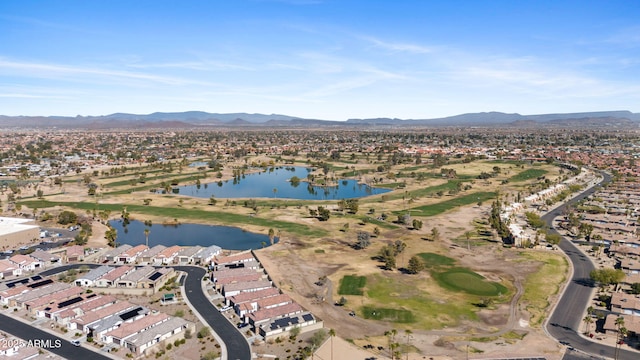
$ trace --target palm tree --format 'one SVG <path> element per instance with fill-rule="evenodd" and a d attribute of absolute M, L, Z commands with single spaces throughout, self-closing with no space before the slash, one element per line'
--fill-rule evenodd
<path fill-rule="evenodd" d="M 615 350 L 615 359 L 618 360 L 619 353 L 619 349 L 626 334 L 627 330 L 624 326 L 625 324 L 624 318 L 621 316 L 615 320 L 615 324 L 618 330 L 618 331 Z"/>
<path fill-rule="evenodd" d="M 585 334 L 589 334 L 590 326 L 594 321 L 590 314 L 584 317 L 586 318 L 583 318 L 583 322 L 585 323 Z"/>
<path fill-rule="evenodd" d="M 274 238 L 275 234 L 275 232 L 273 228 L 270 228 L 268 232 L 268 235 L 271 245 L 273 245 Z"/>
<path fill-rule="evenodd" d="M 337 336 L 334 329 L 330 329 L 328 333 L 330 337 L 331 344 L 331 360 L 333 360 L 333 337 Z"/>
<path fill-rule="evenodd" d="M 144 231 L 145 236 L 146 240 L 146 244 L 147 248 L 149 244 L 148 239 L 149 241 L 149 235 L 150 231 L 149 228 L 145 228 Z"/>
<path fill-rule="evenodd" d="M 274 198 L 276 198 L 276 195 L 278 191 L 277 188 L 273 188 L 273 190 L 272 190 L 274 194 Z"/>
<path fill-rule="evenodd" d="M 406 338 L 407 354 L 407 360 L 408 360 L 409 356 L 409 348 L 411 337 L 412 332 L 410 329 L 406 329 L 405 332 Z"/>
<path fill-rule="evenodd" d="M 391 357 L 392 360 L 394 359 L 394 351 L 398 344 L 394 343 L 395 338 L 395 335 L 397 335 L 397 331 L 396 329 L 392 329 L 390 330 L 385 332 L 384 335 L 389 337 L 389 349 Z"/>

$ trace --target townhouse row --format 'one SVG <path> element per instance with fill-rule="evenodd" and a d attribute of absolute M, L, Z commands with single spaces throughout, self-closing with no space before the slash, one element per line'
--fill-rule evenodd
<path fill-rule="evenodd" d="M 39 319 L 45 319 L 62 326 L 72 333 L 82 332 L 89 338 L 106 346 L 122 347 L 136 355 L 149 354 L 155 346 L 184 338 L 186 330 L 195 331 L 195 324 L 180 318 L 171 316 L 128 301 L 120 301 L 113 295 L 99 294 L 76 285 L 56 282 L 51 279 L 36 276 L 0 285 L 0 304 L 25 310 L 31 315 Z"/>
<path fill-rule="evenodd" d="M 153 265 L 155 266 L 176 264 L 181 265 L 205 265 L 211 263 L 214 257 L 220 254 L 222 250 L 219 246 L 213 245 L 208 247 L 194 246 L 169 246 L 157 245 L 150 248 L 144 244 L 135 246 L 125 244 L 111 250 L 101 255 L 98 260 L 102 263 L 123 264 Z"/>
<path fill-rule="evenodd" d="M 303 308 L 288 295 L 283 293 L 273 285 L 271 280 L 251 251 L 247 251 L 229 256 L 215 258 L 211 279 L 213 281 L 215 290 L 224 296 L 226 306 L 232 309 L 241 319 L 240 327 L 249 326 L 253 332 L 267 340 L 288 334 L 293 328 L 298 328 L 303 332 L 314 330 L 323 327 L 323 323 L 308 311 Z"/>

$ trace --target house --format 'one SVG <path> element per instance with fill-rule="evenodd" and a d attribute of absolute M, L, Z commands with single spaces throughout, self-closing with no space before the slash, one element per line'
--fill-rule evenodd
<path fill-rule="evenodd" d="M 260 299 L 278 295 L 280 294 L 280 290 L 274 287 L 258 291 L 242 293 L 226 298 L 226 305 L 229 306 L 236 307 L 241 304 L 247 302 L 252 302 L 256 301 Z M 238 312 L 237 308 L 235 312 Z"/>
<path fill-rule="evenodd" d="M 33 284 L 27 286 L 30 290 L 19 295 L 10 300 L 11 302 L 10 306 L 17 306 L 22 307 L 26 303 L 35 299 L 41 298 L 53 294 L 57 292 L 63 291 L 74 286 L 69 284 L 64 283 L 60 283 L 54 282 L 50 280 L 43 280 L 42 282 Z"/>
<path fill-rule="evenodd" d="M 281 336 L 295 328 L 299 328 L 302 332 L 314 330 L 323 327 L 322 322 L 317 320 L 311 313 L 306 312 L 271 320 L 260 325 L 256 332 L 266 340 L 274 339 L 274 337 Z"/>
<path fill-rule="evenodd" d="M 122 344 L 122 340 L 128 337 L 143 331 L 146 331 L 163 322 L 169 320 L 169 315 L 162 313 L 158 313 L 149 315 L 131 322 L 125 323 L 115 329 L 105 333 L 101 338 L 101 341 L 107 344 L 112 343 L 120 345 Z"/>
<path fill-rule="evenodd" d="M 247 251 L 239 253 L 233 255 L 215 258 L 214 262 L 217 268 L 226 267 L 236 267 L 232 265 L 237 265 L 241 263 L 252 261 L 256 261 L 256 260 L 251 251 Z"/>
<path fill-rule="evenodd" d="M 0 292 L 0 304 L 5 305 L 10 305 L 11 300 L 22 294 L 24 294 L 32 289 L 24 285 L 20 286 L 16 286 L 5 289 Z"/>
<path fill-rule="evenodd" d="M 78 286 L 82 286 L 87 287 L 94 286 L 96 281 L 106 274 L 116 269 L 107 265 L 103 265 L 89 271 L 89 272 L 79 275 L 76 279 L 74 283 Z"/>
<path fill-rule="evenodd" d="M 0 278 L 5 279 L 12 276 L 20 276 L 22 273 L 22 269 L 16 264 L 6 259 L 2 259 L 4 260 L 0 260 Z"/>
<path fill-rule="evenodd" d="M 152 272 L 147 276 L 139 280 L 136 285 L 137 288 L 152 289 L 154 292 L 165 284 L 170 277 L 174 274 L 174 268 L 162 267 L 164 268 L 159 268 Z"/>
<path fill-rule="evenodd" d="M 60 256 L 54 255 L 44 251 L 40 250 L 37 250 L 33 252 L 28 255 L 39 261 L 43 264 L 44 267 L 48 267 L 52 265 L 57 264 L 61 262 L 61 260 Z"/>
<path fill-rule="evenodd" d="M 194 257 L 194 264 L 201 265 L 209 264 L 214 258 L 216 256 L 220 254 L 222 250 L 219 246 L 213 245 L 204 249 L 200 252 Z"/>
<path fill-rule="evenodd" d="M 211 280 L 214 282 L 230 277 L 235 277 L 239 276 L 255 274 L 257 273 L 264 274 L 264 271 L 257 272 L 256 270 L 247 268 L 227 269 L 223 268 L 223 270 L 216 270 L 212 271 Z"/>
<path fill-rule="evenodd" d="M 140 306 L 135 307 L 119 313 L 111 315 L 111 314 L 92 323 L 87 327 L 89 330 L 88 334 L 97 339 L 102 339 L 105 334 L 121 326 L 126 323 L 134 322 L 147 316 L 150 314 L 150 309 Z"/>
<path fill-rule="evenodd" d="M 181 251 L 182 247 L 178 246 L 172 246 L 165 249 L 160 252 L 154 257 L 153 262 L 156 265 L 165 265 L 173 263 L 177 255 Z"/>
<path fill-rule="evenodd" d="M 240 304 L 236 307 L 236 312 L 240 317 L 244 316 L 249 313 L 255 312 L 264 309 L 268 309 L 293 303 L 293 299 L 289 295 L 283 294 L 277 294 L 279 295 L 263 298 L 257 299 L 253 301 L 244 302 Z"/>
<path fill-rule="evenodd" d="M 636 274 L 640 274 L 640 263 L 637 259 L 627 258 L 623 258 L 621 261 L 620 266 L 623 271 L 628 275 Z"/>
<path fill-rule="evenodd" d="M 65 252 L 66 260 L 68 263 L 73 262 L 78 262 L 83 261 L 85 256 L 84 247 L 79 245 L 74 245 L 66 248 L 65 247 Z"/>
<path fill-rule="evenodd" d="M 178 317 L 173 317 L 168 320 L 161 323 L 153 327 L 148 331 L 139 332 L 128 336 L 120 340 L 121 345 L 130 351 L 136 354 L 145 354 L 146 350 L 158 344 L 169 343 L 179 338 L 183 338 L 186 331 L 188 328 L 191 332 L 195 332 L 195 325 L 185 320 Z"/>
<path fill-rule="evenodd" d="M 624 326 L 628 332 L 628 336 L 636 336 L 640 334 L 640 316 L 610 314 L 606 316 L 605 321 L 603 328 L 606 334 L 611 335 L 618 335 L 618 325 L 616 325 L 616 320 L 621 316 L 624 320 Z"/>
<path fill-rule="evenodd" d="M 611 299 L 611 311 L 620 314 L 640 316 L 640 297 L 632 294 L 623 293 L 619 292 L 613 292 Z"/>
<path fill-rule="evenodd" d="M 34 258 L 26 255 L 21 254 L 17 254 L 10 257 L 8 260 L 19 266 L 20 269 L 24 272 L 29 272 L 34 271 L 42 267 L 42 263 Z"/>
<path fill-rule="evenodd" d="M 157 245 L 153 247 L 149 249 L 148 249 L 138 256 L 137 263 L 143 265 L 153 264 L 155 256 L 161 252 L 166 249 L 166 247 L 162 245 Z"/>
<path fill-rule="evenodd" d="M 142 244 L 136 246 L 121 253 L 113 260 L 119 263 L 128 264 L 135 263 L 138 257 L 145 251 L 149 249 L 146 245 Z"/>
<path fill-rule="evenodd" d="M 272 308 L 259 310 L 248 314 L 245 317 L 245 322 L 250 324 L 253 328 L 257 330 L 263 323 L 271 321 L 273 319 L 288 317 L 298 314 L 302 313 L 304 311 L 300 305 L 294 302 L 286 305 Z"/>
<path fill-rule="evenodd" d="M 177 258 L 177 264 L 182 265 L 195 264 L 195 256 L 205 248 L 198 246 L 188 246 L 190 247 L 185 247 L 178 253 Z"/>
<path fill-rule="evenodd" d="M 131 272 L 135 270 L 134 266 L 124 265 L 115 268 L 115 269 L 103 275 L 94 282 L 93 286 L 102 288 L 111 287 L 115 286 L 116 282 L 121 278 Z"/>
<path fill-rule="evenodd" d="M 239 294 L 245 292 L 253 292 L 270 288 L 272 285 L 271 281 L 267 280 L 257 280 L 259 281 L 254 281 L 235 283 L 225 285 L 222 289 L 222 294 L 225 298 Z"/>
<path fill-rule="evenodd" d="M 265 275 L 254 271 L 253 273 L 244 275 L 228 277 L 223 278 L 217 280 L 214 286 L 217 291 L 222 288 L 226 285 L 237 283 L 248 282 L 256 281 L 264 279 Z"/>
<path fill-rule="evenodd" d="M 23 305 L 24 308 L 29 311 L 37 314 L 37 310 L 42 306 L 53 304 L 59 301 L 70 300 L 70 299 L 78 297 L 78 295 L 84 293 L 84 289 L 76 286 L 71 286 L 71 287 L 33 299 L 24 302 Z"/>
<path fill-rule="evenodd" d="M 100 320 L 117 314 L 124 313 L 139 306 L 137 306 L 125 301 L 120 301 L 108 306 L 88 311 L 72 319 L 68 322 L 67 327 L 70 330 L 81 330 L 85 333 L 89 333 L 91 325 Z"/>
<path fill-rule="evenodd" d="M 133 246 L 126 244 L 120 246 L 109 251 L 100 257 L 101 262 L 113 262 L 117 261 L 119 255 L 132 248 L 132 247 Z"/>
<path fill-rule="evenodd" d="M 91 311 L 100 309 L 115 304 L 117 301 L 116 297 L 112 295 L 98 295 L 93 297 L 89 296 L 81 302 L 76 303 L 71 306 L 60 309 L 55 309 L 50 312 L 50 316 L 44 316 L 50 318 L 57 322 L 58 324 L 66 326 L 70 320 L 83 315 Z"/>

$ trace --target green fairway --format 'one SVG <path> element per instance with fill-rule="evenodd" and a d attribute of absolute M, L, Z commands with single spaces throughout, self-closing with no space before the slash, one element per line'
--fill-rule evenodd
<path fill-rule="evenodd" d="M 493 192 L 477 192 L 458 197 L 431 205 L 426 205 L 413 208 L 408 210 L 411 215 L 420 217 L 433 216 L 438 215 L 452 209 L 462 206 L 473 204 L 481 201 L 483 202 L 495 198 L 497 193 Z M 406 213 L 406 211 L 398 211 L 393 213 L 397 215 Z"/>
<path fill-rule="evenodd" d="M 250 217 L 245 215 L 237 214 L 221 211 L 213 211 L 197 209 L 146 206 L 142 205 L 120 204 L 98 204 L 91 202 L 52 202 L 44 200 L 21 201 L 20 203 L 31 208 L 43 209 L 58 206 L 64 206 L 75 209 L 84 210 L 94 210 L 98 211 L 109 210 L 115 213 L 120 212 L 125 206 L 130 213 L 145 214 L 154 216 L 165 217 L 169 219 L 177 219 L 182 222 L 197 221 L 213 222 L 219 224 L 240 226 L 246 224 L 254 225 L 277 229 L 281 231 L 304 236 L 324 236 L 326 231 L 319 229 L 313 229 L 302 224 L 261 218 L 256 216 Z"/>
<path fill-rule="evenodd" d="M 424 263 L 427 268 L 432 268 L 440 266 L 450 266 L 455 264 L 455 260 L 451 258 L 441 255 L 434 253 L 419 253 L 418 256 L 423 259 Z"/>
<path fill-rule="evenodd" d="M 454 298 L 448 297 L 448 301 L 442 301 L 442 294 L 427 292 L 421 289 L 415 282 L 415 278 L 397 278 L 388 278 L 377 274 L 367 277 L 366 297 L 372 302 L 359 308 L 361 316 L 371 319 L 401 323 L 406 322 L 413 322 L 417 328 L 426 329 L 436 329 L 445 326 L 456 326 L 461 319 L 477 319 L 476 309 L 471 303 L 471 296 L 464 294 L 456 294 Z"/>
<path fill-rule="evenodd" d="M 366 276 L 345 275 L 340 281 L 340 286 L 338 292 L 339 295 L 363 295 L 363 288 L 366 283 Z"/>
<path fill-rule="evenodd" d="M 402 309 L 385 308 L 381 308 L 366 306 L 361 307 L 362 316 L 366 319 L 371 319 L 378 320 L 389 321 L 397 323 L 412 323 L 416 321 L 415 317 L 411 311 Z"/>
<path fill-rule="evenodd" d="M 432 272 L 432 275 L 441 287 L 455 291 L 462 291 L 473 295 L 484 296 L 493 296 L 504 295 L 508 292 L 507 288 L 500 284 L 495 282 L 490 282 L 480 275 L 468 269 L 462 268 L 454 268 L 441 272 Z"/>
<path fill-rule="evenodd" d="M 513 176 L 508 179 L 510 182 L 520 182 L 538 178 L 539 177 L 547 173 L 547 171 L 542 169 L 527 169 Z"/>

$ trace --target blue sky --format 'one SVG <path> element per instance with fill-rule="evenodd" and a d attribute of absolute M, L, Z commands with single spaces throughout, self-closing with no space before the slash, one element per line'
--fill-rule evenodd
<path fill-rule="evenodd" d="M 145 114 L 157 111 L 187 111 L 272 113 L 311 118 L 339 120 L 376 117 L 433 118 L 471 112 L 492 111 L 527 114 L 615 110 L 640 111 L 640 7 L 637 1 L 561 1 L 309 0 L 105 1 L 52 1 L 0 1 L 0 115 L 104 115 L 116 112 Z"/>

